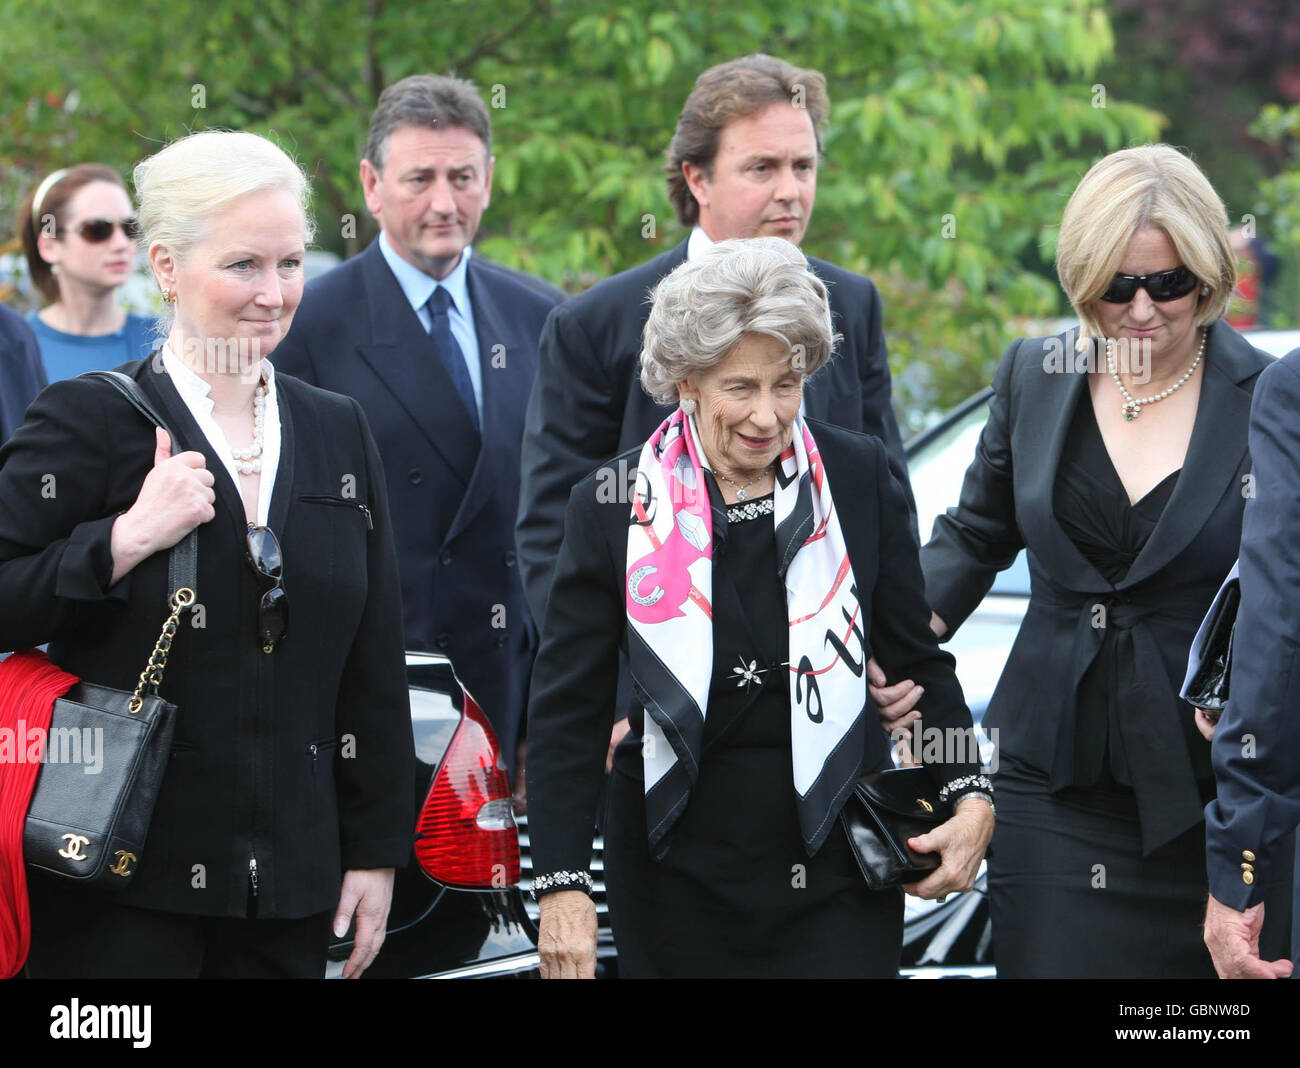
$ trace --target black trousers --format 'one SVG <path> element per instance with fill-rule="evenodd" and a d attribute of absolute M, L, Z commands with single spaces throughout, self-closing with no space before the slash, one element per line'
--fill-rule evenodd
<path fill-rule="evenodd" d="M 29 877 L 32 937 L 26 975 L 35 979 L 148 978 L 324 978 L 332 911 L 298 919 L 249 919 L 178 914 L 122 905 L 107 892 L 62 884 L 52 879 L 33 875 Z"/>

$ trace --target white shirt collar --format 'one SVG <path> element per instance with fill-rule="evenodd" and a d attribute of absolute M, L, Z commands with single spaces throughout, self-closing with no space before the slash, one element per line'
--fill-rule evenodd
<path fill-rule="evenodd" d="M 381 232 L 379 240 L 380 250 L 412 308 L 419 313 L 439 285 L 447 289 L 456 310 L 465 315 L 469 306 L 467 279 L 467 266 L 473 250 L 469 245 L 463 249 L 456 266 L 448 277 L 439 281 L 402 258 L 391 245 L 385 232 Z"/>
<path fill-rule="evenodd" d="M 175 352 L 167 339 L 162 348 L 163 365 L 180 396 L 227 472 L 239 497 L 239 475 L 230 445 L 224 433 L 212 417 L 214 403 L 211 397 L 211 385 L 187 365 Z M 260 367 L 268 388 L 264 413 L 262 470 L 259 487 L 258 523 L 266 526 L 269 520 L 269 508 L 281 451 L 281 429 L 274 369 L 268 358 L 262 358 Z M 177 450 L 173 442 L 173 456 Z"/>
<path fill-rule="evenodd" d="M 697 223 L 693 228 L 689 236 L 687 248 L 687 261 L 696 259 L 715 244 Z"/>

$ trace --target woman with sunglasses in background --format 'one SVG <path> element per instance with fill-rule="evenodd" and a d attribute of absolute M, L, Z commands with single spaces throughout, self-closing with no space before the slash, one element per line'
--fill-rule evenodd
<path fill-rule="evenodd" d="M 57 666 L 93 683 L 131 691 L 157 636 L 170 594 L 169 549 L 198 527 L 197 600 L 172 642 L 160 696 L 178 706 L 173 750 L 132 883 L 112 896 L 31 873 L 31 977 L 323 976 L 331 929 L 342 935 L 355 915 L 356 935 L 344 976 L 359 975 L 383 942 L 395 868 L 405 864 L 412 843 L 414 757 L 405 671 L 400 594 L 382 470 L 374 442 L 357 402 L 276 373 L 268 358 L 288 330 L 302 295 L 308 185 L 300 169 L 273 143 L 251 134 L 212 131 L 180 139 L 135 168 L 144 240 L 172 322 L 158 355 L 124 367 L 177 437 L 152 428 L 110 384 L 93 378 L 55 382 L 39 395 L 0 458 L 0 650 L 47 643 Z"/>
<path fill-rule="evenodd" d="M 52 173 L 33 192 L 20 211 L 19 230 L 32 281 L 49 304 L 28 318 L 38 339 L 48 379 L 53 382 L 91 370 L 114 368 L 125 362 L 148 355 L 153 345 L 153 318 L 129 313 L 117 304 L 117 292 L 134 269 L 139 229 L 124 182 L 113 169 L 99 164 L 80 164 Z"/>
<path fill-rule="evenodd" d="M 946 638 L 976 609 L 998 574 L 1027 546 L 1032 585 L 1028 610 L 983 722 L 998 744 L 997 827 L 988 857 L 995 960 L 1001 977 L 1214 977 L 1199 929 L 1207 891 L 1202 810 L 1215 791 L 1209 746 L 1194 724 L 1194 710 L 1178 697 L 1192 637 L 1237 554 L 1248 482 L 1247 419 L 1256 378 L 1270 360 L 1221 320 L 1237 275 L 1223 204 L 1196 164 L 1168 145 L 1151 145 L 1114 152 L 1089 170 L 1067 204 L 1059 234 L 1056 269 L 1081 327 L 1054 337 L 1017 340 L 1008 348 L 994 379 L 988 417 L 956 506 L 938 518 L 921 556 L 935 631 Z M 924 705 L 907 679 L 874 692 L 887 724 L 908 724 Z"/>

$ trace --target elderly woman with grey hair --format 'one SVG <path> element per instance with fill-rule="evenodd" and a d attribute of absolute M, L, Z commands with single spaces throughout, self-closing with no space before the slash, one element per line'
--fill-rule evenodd
<path fill-rule="evenodd" d="M 723 242 L 659 282 L 644 336 L 641 383 L 653 396 L 677 406 L 642 447 L 610 460 L 573 489 L 532 685 L 528 792 L 544 977 L 593 975 L 597 929 L 588 864 L 622 651 L 640 707 L 615 752 L 605 814 L 605 876 L 623 976 L 890 977 L 898 972 L 903 894 L 868 889 L 837 817 L 858 774 L 891 766 L 887 737 L 876 725 L 864 668 L 868 654 L 927 686 L 929 724 L 960 731 L 972 724 L 952 667 L 933 636 L 903 490 L 890 474 L 882 443 L 801 417 L 803 380 L 831 359 L 834 337 L 825 287 L 795 247 L 778 238 Z M 970 887 L 992 829 L 990 795 L 976 765 L 935 763 L 929 767 L 936 787 L 959 804 L 952 818 L 910 845 L 942 856 L 942 866 L 907 890 L 931 898 Z"/>

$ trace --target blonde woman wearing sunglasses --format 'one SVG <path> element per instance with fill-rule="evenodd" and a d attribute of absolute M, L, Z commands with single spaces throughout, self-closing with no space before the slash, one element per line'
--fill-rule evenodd
<path fill-rule="evenodd" d="M 1214 594 L 1237 556 L 1252 467 L 1246 431 L 1255 381 L 1270 360 L 1221 319 L 1238 275 L 1223 203 L 1196 164 L 1170 145 L 1147 145 L 1111 153 L 1089 170 L 1065 207 L 1057 248 L 1056 270 L 1081 326 L 1058 336 L 1013 341 L 995 375 L 988 417 L 956 505 L 938 518 L 921 558 L 934 630 L 943 638 L 957 630 L 988 592 L 996 575 L 1027 548 L 1032 590 L 1024 621 L 982 723 L 998 733 L 997 826 L 989 856 L 989 887 L 995 958 L 1000 978 L 1171 978 L 1215 975 L 1200 929 L 1207 889 L 1203 809 L 1215 791 L 1210 752 L 1189 705 L 1178 697 L 1190 643 Z M 891 679 L 896 686 L 872 691 L 887 722 L 906 725 L 916 702 L 907 679 Z"/>
<path fill-rule="evenodd" d="M 33 192 L 20 210 L 19 229 L 32 280 L 49 304 L 28 318 L 38 340 L 49 381 L 73 377 L 88 370 L 109 369 L 148 355 L 153 343 L 153 319 L 128 312 L 118 305 L 117 292 L 134 268 L 137 249 L 138 226 L 125 184 L 115 170 L 100 164 L 84 163 L 53 172 Z"/>

